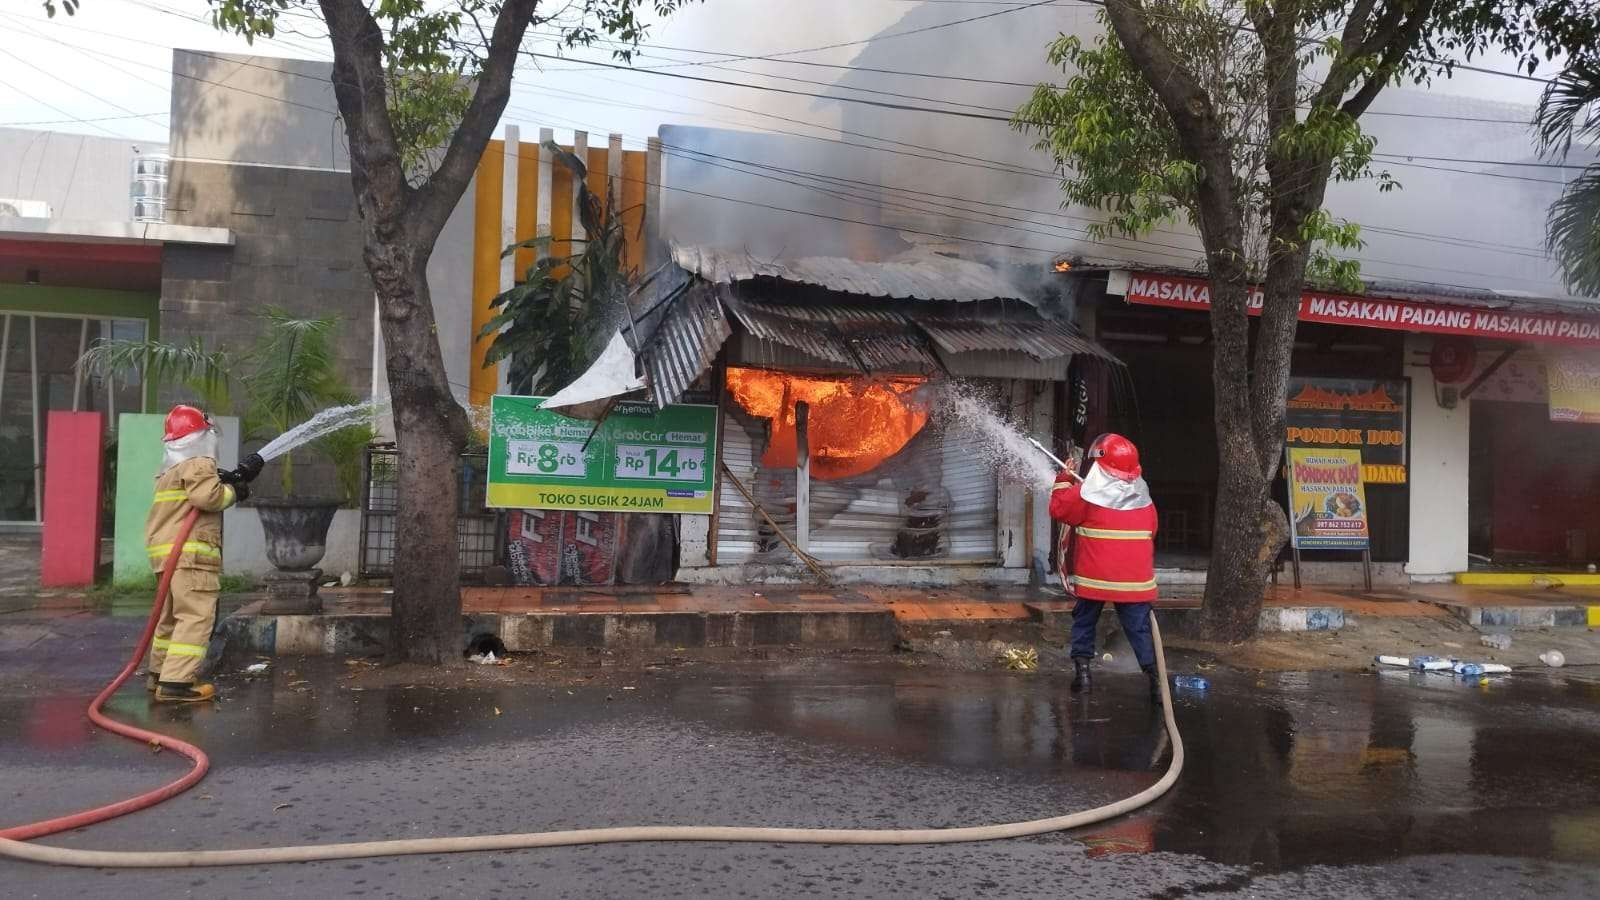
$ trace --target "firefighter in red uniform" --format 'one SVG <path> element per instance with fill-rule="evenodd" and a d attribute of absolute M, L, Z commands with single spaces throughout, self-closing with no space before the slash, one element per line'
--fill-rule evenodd
<path fill-rule="evenodd" d="M 1152 701 L 1159 702 L 1159 685 L 1150 628 L 1151 606 L 1157 595 L 1153 561 L 1157 514 L 1142 476 L 1136 446 L 1125 437 L 1107 433 L 1096 440 L 1087 453 L 1091 466 L 1082 478 L 1068 468 L 1058 476 L 1051 496 L 1050 515 L 1068 527 L 1063 536 L 1060 552 L 1063 580 L 1075 596 L 1070 653 L 1076 674 L 1070 688 L 1076 693 L 1091 688 L 1091 662 L 1095 653 L 1096 626 L 1104 604 L 1113 603 L 1139 664 L 1149 678 Z M 1067 577 L 1068 538 L 1074 536 L 1070 581 Z"/>

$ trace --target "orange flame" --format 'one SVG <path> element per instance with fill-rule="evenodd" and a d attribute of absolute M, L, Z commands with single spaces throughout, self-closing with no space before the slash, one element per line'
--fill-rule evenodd
<path fill-rule="evenodd" d="M 1062 260 L 1056 262 L 1053 267 L 1055 272 L 1064 273 L 1071 271 L 1074 265 L 1068 260 Z"/>
<path fill-rule="evenodd" d="M 737 404 L 751 415 L 772 421 L 770 441 L 761 461 L 766 468 L 793 468 L 797 463 L 796 402 L 809 403 L 808 436 L 812 476 L 820 480 L 838 479 L 868 472 L 899 451 L 927 424 L 927 411 L 904 396 L 925 382 L 920 378 L 897 378 L 886 380 L 801 376 L 759 369 L 728 368 L 727 383 Z"/>

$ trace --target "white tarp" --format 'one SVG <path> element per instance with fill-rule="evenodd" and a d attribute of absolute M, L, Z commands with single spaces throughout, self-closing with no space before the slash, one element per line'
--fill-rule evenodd
<path fill-rule="evenodd" d="M 644 378 L 636 374 L 635 357 L 622 332 L 618 329 L 597 359 L 583 374 L 541 404 L 539 408 L 576 418 L 595 420 L 599 418 L 614 399 L 622 395 L 642 389 L 645 385 Z"/>

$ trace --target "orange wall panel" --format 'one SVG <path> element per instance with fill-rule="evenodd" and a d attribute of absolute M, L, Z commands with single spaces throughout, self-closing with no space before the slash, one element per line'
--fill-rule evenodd
<path fill-rule="evenodd" d="M 469 398 L 472 403 L 487 403 L 497 388 L 498 379 L 496 370 L 484 368 L 484 358 L 492 338 L 479 339 L 478 334 L 493 315 L 490 304 L 499 291 L 499 247 L 502 212 L 502 188 L 505 150 L 503 141 L 490 141 L 478 167 L 475 184 L 474 228 L 473 300 L 469 384 Z"/>

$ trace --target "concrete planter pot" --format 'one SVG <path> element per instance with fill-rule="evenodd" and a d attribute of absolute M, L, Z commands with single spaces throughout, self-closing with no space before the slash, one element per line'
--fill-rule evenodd
<path fill-rule="evenodd" d="M 327 535 L 336 512 L 343 504 L 335 500 L 285 498 L 281 499 L 263 499 L 255 502 L 264 534 L 266 557 L 278 570 L 265 577 L 269 598 L 262 612 L 269 614 L 314 614 L 321 611 L 322 605 L 317 590 L 323 572 L 315 567 L 326 553 Z"/>

